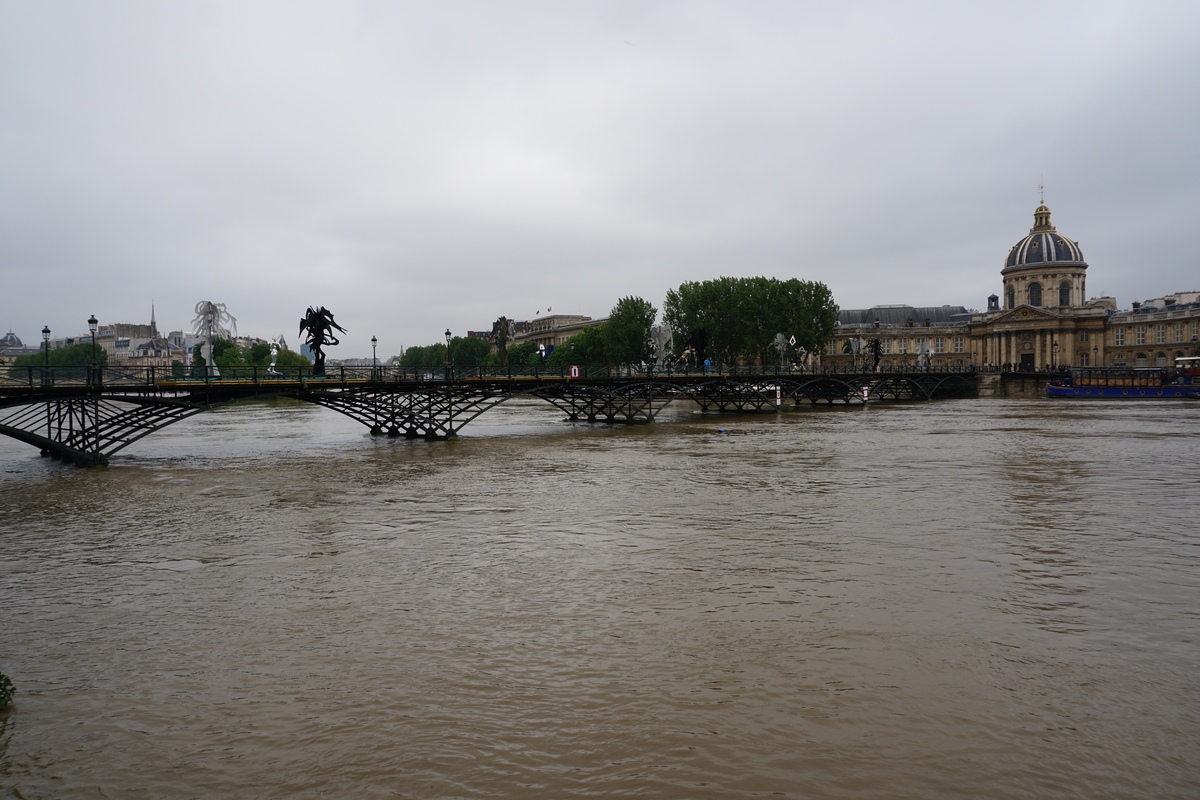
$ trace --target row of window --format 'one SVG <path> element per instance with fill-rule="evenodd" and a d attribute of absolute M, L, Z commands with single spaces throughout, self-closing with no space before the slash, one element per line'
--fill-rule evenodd
<path fill-rule="evenodd" d="M 1153 366 L 1162 367 L 1170 366 L 1172 363 L 1167 353 L 1163 352 L 1159 352 L 1154 357 L 1155 362 Z M 1135 362 L 1134 366 L 1143 368 L 1151 366 L 1150 361 L 1146 353 L 1137 353 L 1134 357 Z M 1174 354 L 1178 357 L 1184 355 L 1183 351 L 1179 351 Z M 1118 355 L 1113 358 L 1118 361 L 1124 360 Z"/>
<path fill-rule="evenodd" d="M 960 336 L 950 337 L 914 338 L 912 350 L 909 349 L 910 338 L 881 338 L 881 352 L 886 355 L 893 354 L 900 354 L 919 353 L 924 345 L 931 346 L 934 353 L 946 353 L 947 338 L 950 338 L 951 353 L 965 353 L 965 336 Z M 840 346 L 836 350 L 840 353 Z"/>
<path fill-rule="evenodd" d="M 1032 282 L 1025 288 L 1025 304 L 1040 308 L 1043 304 L 1043 286 L 1037 282 Z M 1058 291 L 1058 306 L 1070 306 L 1070 282 L 1064 281 L 1059 284 Z M 1008 308 L 1014 308 L 1016 304 L 1016 296 L 1015 287 L 1009 285 L 1007 292 Z"/>
<path fill-rule="evenodd" d="M 1152 333 L 1155 344 L 1162 344 L 1167 343 L 1168 326 L 1172 329 L 1173 337 L 1173 342 L 1178 343 L 1194 340 L 1200 335 L 1200 321 L 1192 321 L 1189 325 L 1183 322 L 1179 322 L 1169 326 L 1167 324 L 1132 326 L 1133 339 L 1132 344 L 1137 345 L 1143 345 L 1148 343 L 1147 338 L 1148 333 Z M 1114 337 L 1113 346 L 1126 346 L 1129 327 L 1118 327 L 1113 330 Z"/>

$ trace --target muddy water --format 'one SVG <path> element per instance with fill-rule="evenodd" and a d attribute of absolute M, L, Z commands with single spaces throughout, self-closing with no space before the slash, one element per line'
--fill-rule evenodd
<path fill-rule="evenodd" d="M 650 427 L 573 426 L 532 400 L 499 407 L 472 424 L 457 443 L 386 441 L 327 410 L 284 402 L 245 405 L 195 418 L 144 439 L 101 470 L 67 468 L 12 440 L 0 440 L 0 668 L 19 686 L 14 709 L 0 713 L 0 785 L 10 797 L 712 798 L 743 797 L 1196 797 L 1200 780 L 1200 517 L 1197 513 L 1200 403 L 1136 405 L 967 400 L 761 416 L 709 417 L 678 408 Z"/>

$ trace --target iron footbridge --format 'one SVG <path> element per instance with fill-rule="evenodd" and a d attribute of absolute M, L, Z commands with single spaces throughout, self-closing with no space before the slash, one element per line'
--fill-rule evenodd
<path fill-rule="evenodd" d="M 331 367 L 324 376 L 313 375 L 311 368 L 223 367 L 217 370 L 176 367 L 6 367 L 0 374 L 0 433 L 38 447 L 42 454 L 83 466 L 105 465 L 115 453 L 157 430 L 195 415 L 237 402 L 284 397 L 327 407 L 362 423 L 375 435 L 431 440 L 453 439 L 463 427 L 483 413 L 516 396 L 533 396 L 553 405 L 573 421 L 634 424 L 651 422 L 671 402 L 692 401 L 705 412 L 738 413 L 777 411 L 786 406 L 927 400 L 974 395 L 977 377 L 973 371 L 833 372 L 767 367 L 643 370 L 595 367 L 493 369 L 482 367 Z"/>

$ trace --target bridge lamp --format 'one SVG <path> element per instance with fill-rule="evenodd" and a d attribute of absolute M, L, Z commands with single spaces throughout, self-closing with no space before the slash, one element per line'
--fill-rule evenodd
<path fill-rule="evenodd" d="M 447 348 L 446 357 L 446 364 L 448 370 L 450 366 L 450 346 L 452 334 L 449 328 L 445 332 L 446 344 Z"/>
<path fill-rule="evenodd" d="M 372 336 L 371 340 L 373 356 L 372 363 L 373 369 L 377 364 L 376 352 L 377 340 L 376 336 Z"/>
<path fill-rule="evenodd" d="M 47 324 L 42 330 L 42 333 L 44 345 L 45 357 L 45 363 L 47 367 L 48 365 L 49 342 L 51 331 Z"/>
<path fill-rule="evenodd" d="M 92 351 L 92 365 L 96 367 L 96 337 L 98 322 L 93 313 L 88 321 L 89 330 L 91 334 L 92 342 L 93 346 Z"/>

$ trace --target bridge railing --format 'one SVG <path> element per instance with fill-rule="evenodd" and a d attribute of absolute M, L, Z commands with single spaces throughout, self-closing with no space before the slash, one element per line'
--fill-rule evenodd
<path fill-rule="evenodd" d="M 932 369 L 911 367 L 849 370 L 843 368 L 764 365 L 700 366 L 678 365 L 641 365 L 633 367 L 598 365 L 554 366 L 535 365 L 495 366 L 465 366 L 440 364 L 431 366 L 326 366 L 324 375 L 315 375 L 313 366 L 289 367 L 247 366 L 222 367 L 190 366 L 18 366 L 0 367 L 0 386 L 17 387 L 122 387 L 168 385 L 182 388 L 198 385 L 248 383 L 267 385 L 312 381 L 333 384 L 370 383 L 407 383 L 536 380 L 652 380 L 657 378 L 726 377 L 763 379 L 808 376 L 854 376 L 863 380 L 888 374 L 951 373 L 974 374 L 975 368 Z"/>

